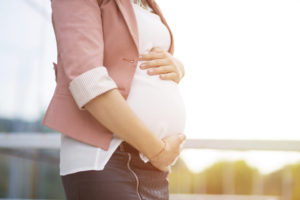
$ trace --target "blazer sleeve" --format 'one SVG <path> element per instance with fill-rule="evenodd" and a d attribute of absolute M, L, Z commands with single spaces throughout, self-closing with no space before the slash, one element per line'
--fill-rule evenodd
<path fill-rule="evenodd" d="M 106 68 L 103 64 L 104 43 L 103 38 L 102 26 L 101 11 L 96 0 L 51 0 L 52 14 L 52 22 L 57 43 L 57 48 L 60 58 L 62 67 L 69 81 L 69 89 L 77 105 L 80 110 L 85 110 L 84 105 L 94 98 L 112 89 L 117 88 L 117 86 L 113 79 L 110 77 Z"/>

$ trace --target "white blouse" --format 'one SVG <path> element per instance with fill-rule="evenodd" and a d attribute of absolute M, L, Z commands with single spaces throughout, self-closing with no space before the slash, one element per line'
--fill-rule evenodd
<path fill-rule="evenodd" d="M 158 75 L 151 75 L 147 74 L 147 69 L 140 69 L 140 64 L 145 61 L 138 61 L 131 87 L 127 100 L 128 104 L 131 108 L 150 130 L 160 138 L 173 134 L 184 133 L 186 113 L 183 100 L 178 87 L 177 83 L 171 80 L 161 80 Z M 60 160 L 60 175 L 65 175 L 81 171 L 90 170 L 102 170 L 116 149 L 123 140 L 114 134 L 108 150 L 106 151 L 100 148 L 83 143 L 61 133 Z M 137 20 L 139 39 L 139 54 L 147 53 L 152 47 L 157 46 L 167 51 L 170 45 L 170 35 L 168 29 L 162 22 L 159 15 L 152 13 L 152 10 L 148 5 L 147 10 L 134 3 L 134 0 L 131 0 Z M 140 157 L 145 163 L 150 160 L 140 152 Z M 107 76 L 107 73 L 103 73 L 103 76 Z"/>

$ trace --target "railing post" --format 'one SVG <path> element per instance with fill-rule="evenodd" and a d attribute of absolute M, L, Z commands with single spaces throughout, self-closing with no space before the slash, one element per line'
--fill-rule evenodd
<path fill-rule="evenodd" d="M 293 179 L 291 170 L 289 166 L 288 166 L 283 169 L 282 186 L 282 195 L 281 200 L 291 200 L 292 198 L 292 183 Z"/>
<path fill-rule="evenodd" d="M 201 174 L 197 175 L 195 180 L 194 181 L 194 193 L 197 194 L 205 194 L 207 193 L 206 184 L 206 175 L 203 171 Z"/>
<path fill-rule="evenodd" d="M 263 195 L 264 191 L 264 185 L 262 176 L 258 170 L 256 170 L 253 175 L 253 179 L 252 190 L 253 195 Z"/>
<path fill-rule="evenodd" d="M 223 174 L 223 184 L 222 189 L 223 187 L 223 193 L 226 194 L 233 194 L 235 193 L 235 189 L 234 172 L 234 164 L 232 162 L 228 161 L 229 162 L 224 163 Z"/>

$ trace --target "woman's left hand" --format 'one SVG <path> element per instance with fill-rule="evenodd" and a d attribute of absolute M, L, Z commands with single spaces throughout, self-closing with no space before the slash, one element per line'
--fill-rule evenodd
<path fill-rule="evenodd" d="M 142 63 L 140 66 L 141 69 L 145 69 L 152 68 L 146 72 L 150 75 L 155 75 L 160 74 L 160 78 L 164 80 L 172 80 L 178 84 L 180 81 L 184 76 L 184 69 L 183 64 L 172 55 L 168 52 L 158 47 L 153 47 L 148 54 L 142 54 L 139 60 L 146 60 L 147 62 Z"/>

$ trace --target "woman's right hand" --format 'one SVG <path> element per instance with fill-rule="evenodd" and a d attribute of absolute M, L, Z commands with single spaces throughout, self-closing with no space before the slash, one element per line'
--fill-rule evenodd
<path fill-rule="evenodd" d="M 164 137 L 162 140 L 166 143 L 165 150 L 159 154 L 159 155 L 152 159 L 150 159 L 151 164 L 156 167 L 162 171 L 168 171 L 170 165 L 176 160 L 180 153 L 182 148 L 182 143 L 185 141 L 186 137 L 184 134 L 180 134 L 176 135 L 173 135 Z"/>

